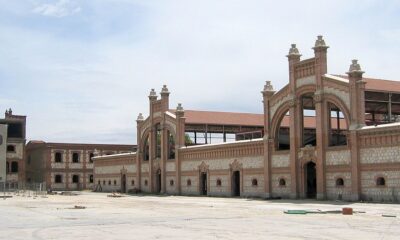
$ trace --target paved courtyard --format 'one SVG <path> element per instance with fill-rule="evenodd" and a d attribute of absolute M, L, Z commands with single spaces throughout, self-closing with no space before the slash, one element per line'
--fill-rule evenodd
<path fill-rule="evenodd" d="M 390 204 L 375 204 L 305 201 L 274 200 L 270 201 L 245 199 L 169 196 L 126 196 L 119 198 L 112 198 L 103 193 L 80 192 L 77 196 L 52 195 L 45 198 L 37 198 L 17 196 L 4 200 L 0 199 L 0 239 L 106 239 L 261 239 L 400 239 L 400 205 Z M 348 216 L 337 214 L 319 214 L 293 215 L 283 214 L 284 210 L 295 209 L 318 210 L 338 210 L 344 207 L 351 207 L 356 211 L 366 212 Z M 382 214 L 397 215 L 397 217 L 382 217 Z M 74 209 L 76 205 L 86 207 L 83 209 Z"/>

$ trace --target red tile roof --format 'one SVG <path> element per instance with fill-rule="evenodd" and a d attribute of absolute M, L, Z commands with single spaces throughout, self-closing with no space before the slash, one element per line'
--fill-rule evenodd
<path fill-rule="evenodd" d="M 378 91 L 395 92 L 399 92 L 400 94 L 400 81 L 388 80 L 363 77 L 363 81 L 364 79 L 366 82 L 366 90 L 373 91 Z M 348 76 L 344 75 L 335 75 L 346 79 L 348 79 Z"/>
<path fill-rule="evenodd" d="M 245 113 L 224 112 L 208 111 L 185 110 L 186 124 L 197 124 L 220 125 L 250 126 L 263 127 L 263 114 Z M 305 128 L 315 128 L 316 124 L 316 118 L 312 116 L 306 116 L 304 122 Z M 290 116 L 285 116 L 282 121 L 282 127 L 289 127 Z M 341 129 L 346 128 L 346 122 L 344 119 L 340 119 L 340 125 Z M 331 123 L 334 130 L 336 127 L 336 118 L 332 118 Z"/>

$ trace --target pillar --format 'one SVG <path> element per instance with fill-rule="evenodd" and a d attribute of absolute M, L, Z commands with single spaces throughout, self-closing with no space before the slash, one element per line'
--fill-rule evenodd
<path fill-rule="evenodd" d="M 351 169 L 352 189 L 351 200 L 356 201 L 360 200 L 361 191 L 360 176 L 360 156 L 358 142 L 358 136 L 357 129 L 362 128 L 365 124 L 365 82 L 362 78 L 363 72 L 357 60 L 352 60 L 352 64 L 351 64 L 348 72 L 347 72 L 349 80 L 350 106 L 350 121 L 349 134 L 350 138 L 349 141 L 351 157 Z"/>
<path fill-rule="evenodd" d="M 322 76 L 327 73 L 327 49 L 330 47 L 326 45 L 324 40 L 322 36 L 318 36 L 313 48 L 315 56 L 315 69 L 316 87 L 316 91 L 314 94 L 314 99 L 316 115 L 316 156 L 317 154 L 316 163 L 317 194 L 317 199 L 322 200 L 326 198 L 326 174 L 325 166 L 326 152 L 326 148 L 328 139 L 328 121 L 330 121 L 330 115 L 327 109 L 327 105 L 323 98 L 323 83 Z"/>
<path fill-rule="evenodd" d="M 289 86 L 291 97 L 289 104 L 290 124 L 290 162 L 291 184 L 291 192 L 290 197 L 294 199 L 299 197 L 299 191 L 298 167 L 298 152 L 300 145 L 300 140 L 301 140 L 299 132 L 300 131 L 299 124 L 301 120 L 299 113 L 298 101 L 296 98 L 296 74 L 296 65 L 300 60 L 301 55 L 297 49 L 296 44 L 292 44 L 287 56 L 289 64 Z"/>
<path fill-rule="evenodd" d="M 179 150 L 185 146 L 185 123 L 184 110 L 181 103 L 178 103 L 178 105 L 176 109 L 176 119 L 177 119 L 175 147 L 176 151 L 175 152 L 176 174 L 176 188 L 177 194 L 181 194 L 181 155 Z"/>
<path fill-rule="evenodd" d="M 271 137 L 271 125 L 270 104 L 270 100 L 272 96 L 273 96 L 275 92 L 272 85 L 270 81 L 266 81 L 263 91 L 261 92 L 263 96 L 264 112 L 264 169 L 264 174 L 265 198 L 270 198 L 272 193 L 271 184 L 271 155 L 273 140 Z"/>

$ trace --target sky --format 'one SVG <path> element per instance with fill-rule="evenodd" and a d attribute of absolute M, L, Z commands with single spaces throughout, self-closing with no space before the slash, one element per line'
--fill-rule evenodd
<path fill-rule="evenodd" d="M 352 59 L 358 59 L 366 76 L 400 81 L 400 1 L 396 0 L 273 1 L 265 0 L 240 1 L 226 0 L 159 1 L 155 0 L 20 0 L 16 1 L 0 0 L 0 110 L 12 108 L 14 114 L 27 115 L 27 140 L 41 140 L 53 142 L 136 144 L 136 119 L 139 113 L 148 114 L 149 105 L 147 97 L 152 87 L 159 93 L 163 85 L 167 85 L 170 91 L 170 107 L 174 109 L 179 102 L 186 109 L 262 113 L 262 98 L 260 93 L 266 80 L 270 80 L 277 91 L 288 83 L 288 67 L 286 55 L 292 43 L 296 43 L 303 59 L 313 57 L 312 48 L 318 35 L 323 35 L 328 46 L 328 73 L 343 74 L 347 71 Z"/>

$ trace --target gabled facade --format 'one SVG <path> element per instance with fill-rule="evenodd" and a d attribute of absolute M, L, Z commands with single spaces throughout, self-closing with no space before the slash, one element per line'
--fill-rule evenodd
<path fill-rule="evenodd" d="M 117 161 L 118 156 L 95 157 L 95 179 L 102 178 L 99 183 L 128 174 L 132 180 L 129 184 L 118 188 L 127 191 L 135 189 L 146 192 L 191 195 L 234 196 L 334 199 L 354 200 L 398 201 L 400 197 L 400 187 L 398 183 L 400 176 L 400 123 L 396 122 L 400 113 L 400 82 L 386 81 L 363 78 L 363 72 L 357 60 L 353 60 L 346 76 L 330 75 L 327 70 L 327 46 L 322 36 L 318 36 L 314 46 L 314 57 L 302 60 L 296 45 L 292 45 L 287 56 L 289 64 L 289 83 L 278 92 L 274 91 L 271 82 L 267 81 L 262 92 L 265 113 L 261 115 L 262 130 L 254 123 L 254 132 L 262 132 L 261 137 L 248 140 L 229 142 L 218 143 L 188 146 L 188 129 L 193 129 L 193 123 L 204 122 L 204 114 L 199 112 L 191 115 L 203 120 L 197 121 L 185 117 L 185 111 L 180 103 L 174 111 L 169 109 L 169 92 L 166 86 L 162 87 L 160 100 L 154 90 L 149 93 L 149 115 L 146 119 L 140 113 L 137 122 L 137 138 L 138 150 L 135 155 L 123 156 L 126 161 Z M 222 129 L 234 129 L 236 122 L 230 119 L 245 119 L 231 112 L 229 120 L 229 128 Z M 225 119 L 213 114 L 207 115 L 210 123 L 217 124 L 216 118 Z M 388 100 L 384 101 L 374 98 L 380 94 L 388 94 Z M 113 161 L 119 162 L 111 169 L 105 167 Z M 257 123 L 256 116 L 249 116 L 252 122 Z M 236 137 L 242 133 L 235 131 Z"/>

